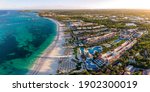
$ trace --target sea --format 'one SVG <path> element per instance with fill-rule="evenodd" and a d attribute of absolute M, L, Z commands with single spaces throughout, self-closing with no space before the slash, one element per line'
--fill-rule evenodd
<path fill-rule="evenodd" d="M 23 75 L 27 73 L 33 65 L 35 62 L 35 61 L 43 52 L 53 41 L 54 40 L 56 35 L 57 35 L 57 25 L 52 21 L 43 17 L 38 16 L 38 13 L 34 11 L 17 11 L 11 10 L 12 11 L 7 10 L 3 11 L 0 11 L 0 75 Z"/>

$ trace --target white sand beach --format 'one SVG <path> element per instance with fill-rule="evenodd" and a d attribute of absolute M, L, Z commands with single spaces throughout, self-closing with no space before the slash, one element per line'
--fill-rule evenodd
<path fill-rule="evenodd" d="M 53 74 L 51 75 L 57 74 L 58 63 L 58 59 L 59 61 L 60 57 L 63 57 L 65 49 L 65 47 L 64 49 L 62 45 L 65 41 L 64 37 L 64 33 L 63 31 L 65 30 L 63 26 L 63 24 L 62 24 L 57 21 L 53 19 L 49 19 L 53 21 L 57 24 L 57 37 L 56 35 L 55 39 L 52 44 L 51 43 L 48 47 L 43 53 L 35 62 L 33 65 L 33 66 L 27 74 L 30 75 L 46 75 Z"/>

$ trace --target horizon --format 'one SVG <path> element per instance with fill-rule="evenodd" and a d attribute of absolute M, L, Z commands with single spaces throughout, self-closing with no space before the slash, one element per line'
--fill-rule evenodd
<path fill-rule="evenodd" d="M 77 11 L 88 10 L 86 11 L 95 10 L 111 10 L 109 11 L 113 10 L 111 11 L 116 10 L 124 10 L 122 11 L 127 10 L 132 11 L 133 10 L 140 11 L 141 10 L 150 11 L 150 9 L 117 9 L 113 8 L 115 9 L 0 9 L 0 11 L 52 11 L 56 10 L 57 11 L 61 10 L 68 11 L 72 10 L 73 11 Z"/>
<path fill-rule="evenodd" d="M 55 0 L 57 1 L 49 0 L 24 0 L 20 1 L 16 0 L 1 0 L 0 3 L 0 10 L 81 10 L 86 9 L 90 10 L 95 9 L 134 9 L 138 10 L 139 9 L 150 10 L 150 6 L 149 5 L 150 1 L 146 0 L 60 0 L 62 1 Z M 14 3 L 15 2 L 17 3 Z"/>
<path fill-rule="evenodd" d="M 11 11 L 16 10 L 28 10 L 26 11 L 31 10 L 35 11 L 34 10 L 36 11 L 37 10 L 150 10 L 150 9 L 131 9 L 121 8 L 123 9 L 119 8 L 113 8 L 109 9 L 105 8 L 97 9 L 83 9 L 85 8 L 77 9 L 79 8 L 73 9 L 44 9 L 40 8 L 42 9 L 0 9 L 0 11 L 7 10 L 5 11 L 9 10 L 13 10 Z"/>

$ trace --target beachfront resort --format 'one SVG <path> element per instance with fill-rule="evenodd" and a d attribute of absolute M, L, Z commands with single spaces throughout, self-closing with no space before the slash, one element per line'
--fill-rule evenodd
<path fill-rule="evenodd" d="M 150 22 L 150 16 L 144 16 L 137 13 L 143 11 L 132 12 L 134 11 L 129 11 L 129 13 L 126 11 L 113 10 L 103 11 L 103 10 L 95 12 L 90 10 L 84 11 L 80 10 L 76 11 L 71 11 L 67 10 L 62 12 L 56 11 L 43 11 L 39 12 L 40 16 L 49 18 L 57 20 L 58 28 L 58 38 L 56 38 L 55 46 L 49 55 L 49 59 L 47 59 L 47 63 L 43 63 L 44 68 L 40 68 L 40 74 L 45 71 L 50 74 L 76 74 L 109 75 L 145 75 L 150 74 L 150 51 L 149 44 L 150 36 L 149 38 L 150 30 L 150 26 L 149 28 Z"/>

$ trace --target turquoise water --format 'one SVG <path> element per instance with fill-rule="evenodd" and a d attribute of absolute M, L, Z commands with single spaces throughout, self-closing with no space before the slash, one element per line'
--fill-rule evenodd
<path fill-rule="evenodd" d="M 37 14 L 33 12 L 29 12 L 13 11 L 0 11 L 0 74 L 7 74 L 5 75 L 12 74 L 23 74 L 27 73 L 30 67 L 32 67 L 32 65 L 37 57 L 39 56 L 54 39 L 57 33 L 56 28 L 57 30 L 57 27 L 55 23 L 47 19 L 37 16 Z"/>
<path fill-rule="evenodd" d="M 95 54 L 93 53 L 97 52 L 101 53 L 102 51 L 102 47 L 100 46 L 96 46 L 92 48 L 87 49 L 89 50 L 87 51 L 91 54 Z"/>
<path fill-rule="evenodd" d="M 101 53 L 103 49 L 101 46 L 94 46 L 96 47 L 88 48 L 88 52 L 91 54 L 95 54 L 93 53 L 97 52 Z M 80 50 L 83 55 L 85 51 L 85 50 L 82 46 L 80 49 Z"/>

